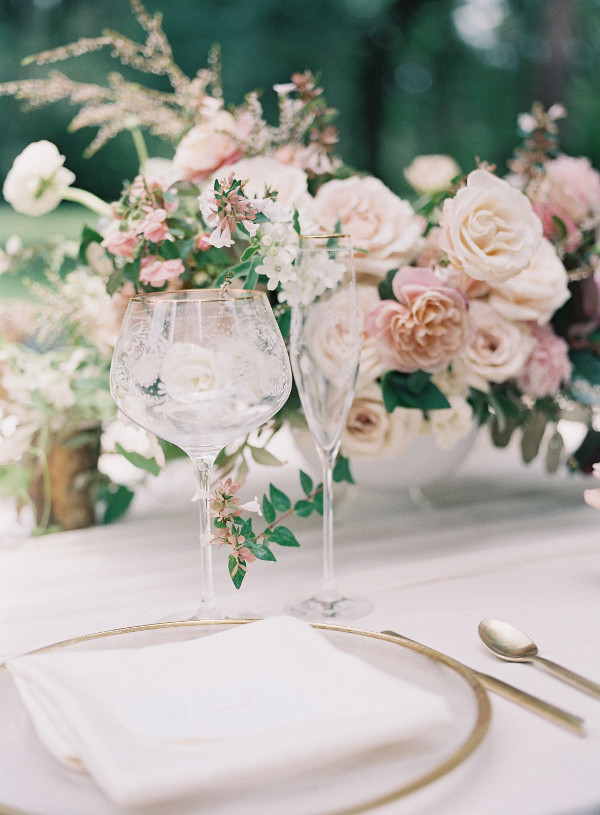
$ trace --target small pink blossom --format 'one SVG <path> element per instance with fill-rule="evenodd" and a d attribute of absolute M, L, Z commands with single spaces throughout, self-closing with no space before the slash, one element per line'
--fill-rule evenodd
<path fill-rule="evenodd" d="M 468 341 L 470 333 L 467 302 L 461 291 L 441 282 L 430 269 L 414 267 L 404 267 L 396 273 L 391 284 L 397 300 L 384 300 L 374 306 L 367 315 L 365 321 L 365 331 L 377 341 L 382 358 L 396 370 L 407 373 L 422 369 L 428 372 L 437 372 L 445 369 L 454 356 L 462 350 Z"/>
<path fill-rule="evenodd" d="M 523 372 L 517 379 L 517 385 L 525 393 L 533 397 L 540 398 L 557 395 L 562 382 L 568 382 L 571 376 L 572 366 L 568 356 L 568 346 L 566 342 L 555 334 L 550 324 L 540 326 L 532 325 L 532 335 L 537 341 L 527 361 Z"/>
<path fill-rule="evenodd" d="M 136 232 L 143 235 L 146 239 L 154 243 L 159 243 L 165 240 L 169 235 L 169 228 L 166 222 L 168 212 L 163 208 L 158 208 L 148 213 L 145 219 L 140 222 L 136 225 Z"/>
<path fill-rule="evenodd" d="M 118 222 L 113 222 L 107 230 L 101 244 L 105 249 L 115 255 L 121 256 L 128 260 L 133 260 L 135 256 L 135 251 L 139 242 L 139 238 L 134 231 L 126 229 L 120 229 Z"/>
<path fill-rule="evenodd" d="M 183 263 L 179 258 L 168 260 L 161 260 L 151 256 L 147 256 L 142 259 L 141 263 L 139 279 L 143 283 L 158 287 L 182 274 L 185 270 Z"/>
<path fill-rule="evenodd" d="M 211 235 L 208 233 L 202 233 L 197 236 L 195 242 L 195 247 L 197 250 L 204 251 L 210 248 L 211 244 L 209 239 Z"/>

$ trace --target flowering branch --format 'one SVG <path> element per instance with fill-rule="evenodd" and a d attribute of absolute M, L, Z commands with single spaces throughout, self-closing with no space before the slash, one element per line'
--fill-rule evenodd
<path fill-rule="evenodd" d="M 270 547 L 271 542 L 281 546 L 296 547 L 300 545 L 294 533 L 281 523 L 293 515 L 305 518 L 315 511 L 323 515 L 323 486 L 320 482 L 315 488 L 311 476 L 300 470 L 300 483 L 305 496 L 293 503 L 285 493 L 273 485 L 269 484 L 269 496 L 263 494 L 262 507 L 257 499 L 241 504 L 236 496 L 241 485 L 229 478 L 219 481 L 209 499 L 209 512 L 214 520 L 214 525 L 218 532 L 208 543 L 231 546 L 228 562 L 229 573 L 235 587 L 239 589 L 247 573 L 248 565 L 256 560 L 276 562 L 276 558 Z M 348 468 L 348 461 L 341 456 L 334 472 L 334 481 L 352 480 Z M 242 519 L 242 512 L 252 512 L 264 517 L 267 525 L 262 532 L 256 533 L 253 529 L 251 519 Z M 201 497 L 198 492 L 195 497 Z"/>

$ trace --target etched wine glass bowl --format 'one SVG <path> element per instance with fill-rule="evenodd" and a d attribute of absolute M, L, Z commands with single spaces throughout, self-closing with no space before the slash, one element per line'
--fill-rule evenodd
<path fill-rule="evenodd" d="M 112 396 L 122 413 L 141 427 L 181 448 L 191 458 L 198 480 L 201 568 L 200 608 L 190 620 L 231 617 L 219 607 L 213 590 L 212 552 L 208 503 L 212 466 L 219 451 L 234 440 L 254 430 L 273 416 L 286 403 L 291 387 L 291 373 L 287 351 L 266 295 L 259 291 L 224 289 L 200 289 L 137 295 L 131 299 L 121 326 L 112 360 L 110 382 Z"/>
<path fill-rule="evenodd" d="M 293 373 L 307 423 L 322 465 L 323 485 L 323 558 L 321 586 L 313 596 L 301 601 L 288 604 L 285 609 L 293 615 L 310 620 L 352 619 L 363 616 L 373 608 L 367 598 L 347 598 L 338 589 L 334 573 L 333 554 L 333 471 L 348 413 L 352 402 L 360 358 L 361 340 L 361 325 L 358 310 L 351 241 L 348 235 L 334 234 L 329 235 L 301 236 L 296 264 L 301 294 L 292 307 L 290 335 L 290 353 Z"/>

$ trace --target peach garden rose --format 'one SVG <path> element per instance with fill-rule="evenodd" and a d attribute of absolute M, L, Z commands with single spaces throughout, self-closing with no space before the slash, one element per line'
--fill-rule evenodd
<path fill-rule="evenodd" d="M 396 300 L 383 300 L 371 309 L 365 320 L 365 330 L 372 337 L 376 337 L 383 359 L 395 370 L 406 373 L 421 369 L 428 372 L 442 371 L 466 345 L 470 331 L 466 298 L 461 291 L 440 281 L 432 270 L 407 266 L 399 270 L 393 278 L 392 287 Z"/>

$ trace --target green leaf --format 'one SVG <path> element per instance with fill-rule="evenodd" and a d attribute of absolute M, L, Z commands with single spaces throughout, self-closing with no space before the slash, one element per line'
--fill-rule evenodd
<path fill-rule="evenodd" d="M 243 288 L 246 290 L 251 290 L 255 289 L 258 281 L 258 274 L 253 265 L 248 274 Z"/>
<path fill-rule="evenodd" d="M 291 308 L 285 308 L 277 317 L 277 322 L 283 338 L 286 340 L 289 336 L 290 329 L 291 323 Z"/>
<path fill-rule="evenodd" d="M 133 465 L 155 476 L 160 473 L 161 469 L 154 457 L 150 458 L 144 456 L 136 452 L 131 451 L 127 451 L 117 442 L 115 446 L 115 450 Z"/>
<path fill-rule="evenodd" d="M 102 519 L 103 524 L 108 524 L 113 522 L 120 518 L 126 511 L 129 507 L 134 496 L 134 492 L 124 485 L 112 485 L 101 492 L 100 498 L 104 502 L 105 507 Z"/>
<path fill-rule="evenodd" d="M 291 502 L 288 496 L 271 483 L 269 486 L 269 494 L 270 500 L 274 507 L 279 512 L 287 512 L 291 507 Z"/>
<path fill-rule="evenodd" d="M 308 496 L 312 492 L 313 484 L 312 478 L 308 474 L 301 470 L 300 471 L 300 478 L 301 486 L 304 492 Z"/>
<path fill-rule="evenodd" d="M 521 440 L 521 450 L 522 458 L 525 463 L 529 463 L 537 457 L 546 426 L 546 418 L 542 412 L 536 411 L 532 411 L 528 416 L 523 426 L 523 430 Z"/>
<path fill-rule="evenodd" d="M 276 558 L 268 546 L 264 544 L 256 542 L 250 542 L 246 541 L 244 545 L 257 557 L 255 558 L 265 561 L 276 562 Z"/>
<path fill-rule="evenodd" d="M 286 527 L 282 526 L 279 526 L 269 531 L 268 536 L 269 540 L 274 542 L 282 546 L 299 547 L 300 545 L 294 534 Z"/>
<path fill-rule="evenodd" d="M 250 246 L 245 249 L 240 258 L 240 262 L 245 262 L 250 260 L 258 251 L 258 247 Z"/>
<path fill-rule="evenodd" d="M 88 263 L 86 253 L 88 248 L 91 243 L 96 243 L 100 244 L 103 238 L 99 233 L 86 225 L 82 228 L 78 254 L 78 258 L 79 262 L 85 265 Z"/>
<path fill-rule="evenodd" d="M 263 516 L 267 524 L 270 524 L 274 522 L 276 517 L 276 512 L 272 504 L 269 500 L 266 495 L 263 495 L 262 508 Z"/>
<path fill-rule="evenodd" d="M 248 449 L 249 449 L 253 459 L 258 463 L 265 466 L 280 466 L 284 463 L 267 450 L 264 448 L 258 447 L 248 444 Z"/>
<path fill-rule="evenodd" d="M 561 433 L 557 430 L 555 430 L 548 443 L 545 459 L 545 467 L 547 472 L 551 474 L 556 472 L 560 464 L 564 448 L 564 441 Z"/>
<path fill-rule="evenodd" d="M 313 501 L 314 508 L 315 508 L 319 515 L 323 516 L 323 492 L 321 487 L 321 490 L 315 494 Z"/>
<path fill-rule="evenodd" d="M 387 411 L 391 413 L 396 407 L 413 408 L 426 411 L 449 408 L 450 403 L 441 390 L 431 382 L 430 374 L 420 371 L 410 374 L 406 374 L 396 371 L 390 371 L 384 375 L 381 383 L 383 400 Z"/>
<path fill-rule="evenodd" d="M 244 579 L 246 572 L 242 568 L 238 566 L 238 563 L 236 559 L 233 555 L 230 555 L 228 559 L 228 568 L 231 579 L 236 589 L 240 588 Z"/>
<path fill-rule="evenodd" d="M 308 517 L 315 510 L 315 506 L 313 502 L 305 499 L 301 499 L 296 502 L 294 506 L 294 513 L 300 517 Z"/>
<path fill-rule="evenodd" d="M 378 292 L 381 300 L 396 300 L 392 287 L 392 281 L 398 269 L 388 270 L 385 278 L 378 283 Z"/>
<path fill-rule="evenodd" d="M 354 484 L 355 482 L 350 471 L 349 459 L 340 454 L 337 459 L 333 471 L 333 480 L 336 482 L 346 482 Z"/>
<path fill-rule="evenodd" d="M 122 269 L 117 269 L 111 273 L 108 279 L 106 286 L 107 293 L 112 296 L 121 286 L 124 280 L 124 274 Z"/>

